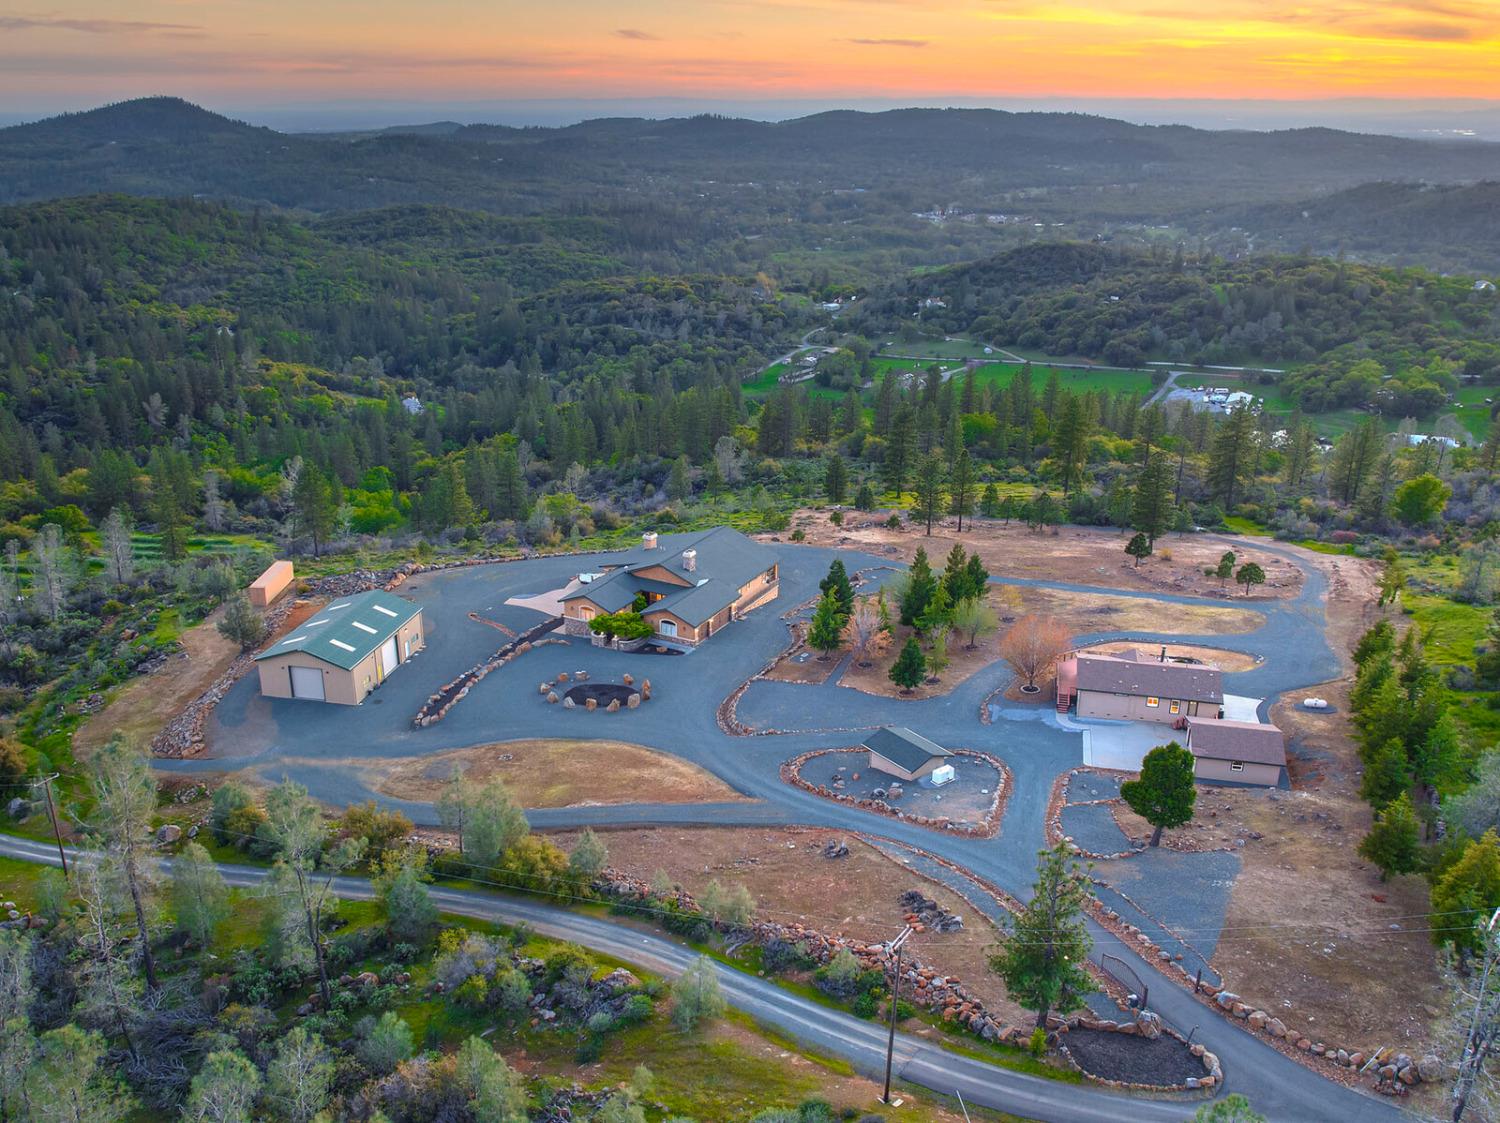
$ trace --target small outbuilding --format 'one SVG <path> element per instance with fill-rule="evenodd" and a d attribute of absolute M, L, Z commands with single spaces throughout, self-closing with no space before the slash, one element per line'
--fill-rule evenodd
<path fill-rule="evenodd" d="M 250 603 L 257 608 L 266 608 L 277 599 L 291 586 L 294 579 L 294 570 L 292 562 L 285 560 L 276 560 L 248 586 L 247 592 Z"/>
<path fill-rule="evenodd" d="M 948 762 L 952 752 L 904 727 L 886 727 L 873 732 L 860 746 L 869 752 L 869 764 L 871 768 L 909 782 L 927 777 L 935 784 L 948 782 L 954 778 L 952 766 Z"/>
<path fill-rule="evenodd" d="M 1279 728 L 1271 724 L 1207 718 L 1189 718 L 1187 722 L 1187 747 L 1194 757 L 1194 771 L 1196 779 L 1223 784 L 1273 787 L 1280 786 L 1286 774 L 1286 758 L 1284 736 Z"/>
<path fill-rule="evenodd" d="M 335 601 L 256 656 L 262 695 L 275 698 L 302 699 L 349 705 L 357 704 L 423 647 L 423 618 L 419 606 L 384 591 L 373 591 Z"/>

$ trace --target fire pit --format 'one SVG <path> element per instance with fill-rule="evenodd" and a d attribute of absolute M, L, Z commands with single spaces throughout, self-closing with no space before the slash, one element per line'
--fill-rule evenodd
<path fill-rule="evenodd" d="M 612 702 L 617 702 L 621 708 L 627 707 L 631 696 L 639 693 L 638 687 L 607 683 L 589 681 L 570 687 L 563 696 L 578 706 L 586 707 L 591 699 L 597 708 L 605 708 Z"/>

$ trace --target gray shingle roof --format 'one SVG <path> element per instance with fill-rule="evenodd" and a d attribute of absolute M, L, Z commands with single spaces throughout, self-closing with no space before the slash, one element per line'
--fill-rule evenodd
<path fill-rule="evenodd" d="M 861 745 L 908 772 L 914 772 L 921 768 L 934 757 L 948 757 L 953 755 L 950 751 L 904 727 L 885 727 L 869 735 Z"/>
<path fill-rule="evenodd" d="M 1194 756 L 1220 760 L 1243 761 L 1265 765 L 1286 766 L 1284 735 L 1275 725 L 1228 720 L 1188 718 L 1189 746 Z"/>
<path fill-rule="evenodd" d="M 646 608 L 644 615 L 649 616 L 653 613 L 663 611 L 669 612 L 696 628 L 735 601 L 738 594 L 738 586 L 712 577 L 702 584 L 665 597 Z"/>
<path fill-rule="evenodd" d="M 385 591 L 372 591 L 351 597 L 337 599 L 293 630 L 291 634 L 256 655 L 257 661 L 297 652 L 305 653 L 343 669 L 352 669 L 408 621 L 420 613 L 420 607 Z"/>
<path fill-rule="evenodd" d="M 1222 671 L 1204 666 L 1167 662 L 1128 661 L 1101 656 L 1079 655 L 1077 659 L 1077 690 L 1087 690 L 1106 693 L 1202 701 L 1218 704 L 1223 702 Z"/>

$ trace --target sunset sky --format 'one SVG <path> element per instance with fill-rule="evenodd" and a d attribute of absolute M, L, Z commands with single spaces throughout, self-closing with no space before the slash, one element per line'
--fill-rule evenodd
<path fill-rule="evenodd" d="M 0 109 L 66 109 L 145 94 L 172 93 L 210 104 L 269 104 L 327 98 L 423 101 L 462 98 L 643 97 L 1037 97 L 1311 98 L 1361 96 L 1500 98 L 1500 0 L 866 0 L 554 0 L 542 3 L 507 0 L 220 0 L 78 0 L 47 6 L 0 0 Z"/>

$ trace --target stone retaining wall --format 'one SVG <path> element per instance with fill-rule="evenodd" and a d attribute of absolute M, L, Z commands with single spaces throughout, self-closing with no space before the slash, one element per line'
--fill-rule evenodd
<path fill-rule="evenodd" d="M 484 661 L 463 672 L 431 694 L 412 719 L 413 727 L 425 728 L 442 720 L 453 706 L 468 695 L 470 689 L 507 662 L 545 644 L 567 642 L 556 638 L 544 638 L 561 624 L 561 618 L 552 618 L 533 628 L 504 645 Z"/>

